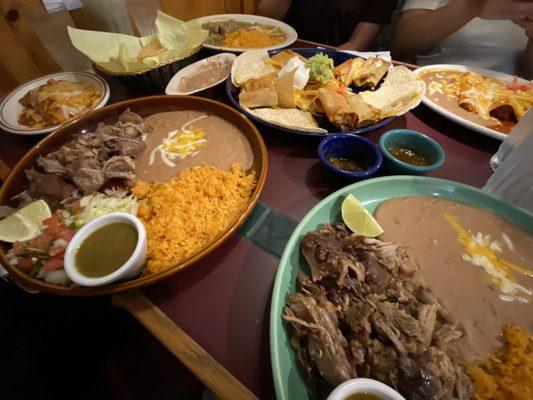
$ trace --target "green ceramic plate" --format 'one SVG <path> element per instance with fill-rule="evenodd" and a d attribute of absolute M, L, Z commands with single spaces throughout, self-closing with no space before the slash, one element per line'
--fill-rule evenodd
<path fill-rule="evenodd" d="M 319 224 L 340 220 L 340 207 L 345 196 L 350 193 L 356 196 L 370 212 L 374 212 L 377 206 L 385 200 L 396 197 L 419 195 L 425 195 L 458 201 L 491 211 L 515 223 L 533 236 L 533 215 L 489 195 L 476 188 L 455 182 L 433 178 L 404 176 L 393 176 L 373 179 L 350 185 L 330 195 L 314 207 L 297 226 L 286 247 L 279 265 L 273 290 L 270 321 L 270 345 L 273 376 L 277 400 L 309 399 L 307 388 L 295 354 L 289 343 L 288 327 L 281 317 L 287 296 L 295 292 L 297 274 L 303 264 L 303 258 L 300 252 L 300 240 L 308 231 L 315 230 Z"/>

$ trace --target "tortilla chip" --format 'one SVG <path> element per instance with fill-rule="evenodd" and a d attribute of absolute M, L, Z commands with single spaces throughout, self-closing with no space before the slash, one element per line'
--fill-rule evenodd
<path fill-rule="evenodd" d="M 236 58 L 232 65 L 231 74 L 232 83 L 239 88 L 241 86 L 250 79 L 256 79 L 277 71 L 271 65 L 266 62 L 268 58 L 268 52 L 265 50 L 251 50 L 243 53 Z"/>
<path fill-rule="evenodd" d="M 378 90 L 361 92 L 360 95 L 366 103 L 372 106 L 380 111 L 382 119 L 392 116 L 402 115 L 419 105 L 424 95 L 426 86 L 423 80 L 414 73 L 405 67 L 401 66 L 397 66 L 389 70 L 386 78 Z"/>
<path fill-rule="evenodd" d="M 137 60 L 140 61 L 147 57 L 152 57 L 157 55 L 165 50 L 161 45 L 157 37 L 154 37 L 152 41 L 141 49 L 137 56 Z"/>
<path fill-rule="evenodd" d="M 255 91 L 247 92 L 242 91 L 239 95 L 239 102 L 241 106 L 249 108 L 265 107 L 276 106 L 278 103 L 278 96 L 275 87 L 271 87 L 267 88 L 263 88 Z"/>
<path fill-rule="evenodd" d="M 279 69 L 283 68 L 291 58 L 295 57 L 295 56 L 302 60 L 303 62 L 307 62 L 306 58 L 297 53 L 292 50 L 288 49 L 289 50 L 284 50 L 270 57 L 268 61 L 269 63 L 278 69 Z"/>
<path fill-rule="evenodd" d="M 243 85 L 244 90 L 249 91 L 249 92 L 259 90 L 264 88 L 275 87 L 277 80 L 277 73 L 271 73 L 258 78 L 253 78 L 246 81 Z"/>
<path fill-rule="evenodd" d="M 246 110 L 260 119 L 273 124 L 283 127 L 296 130 L 308 132 L 325 133 L 328 131 L 319 127 L 316 121 L 311 114 L 311 113 L 297 109 L 281 109 L 259 108 L 252 110 Z"/>
<path fill-rule="evenodd" d="M 68 34 L 73 45 L 93 62 L 108 71 L 133 73 L 154 67 L 168 60 L 172 60 L 189 55 L 201 46 L 208 36 L 208 31 L 202 29 L 197 21 L 183 22 L 166 14 L 158 9 L 155 23 L 157 30 L 156 34 L 139 38 L 134 36 L 115 33 L 91 31 L 67 27 Z M 159 46 L 164 49 L 159 52 Z"/>
<path fill-rule="evenodd" d="M 295 94 L 295 99 L 297 108 L 307 111 L 315 109 L 315 101 L 318 97 L 319 93 L 318 90 L 298 90 Z"/>
<path fill-rule="evenodd" d="M 276 89 L 278 97 L 278 105 L 283 108 L 296 108 L 296 102 L 294 90 L 294 79 L 297 69 L 294 69 L 289 73 L 285 75 L 280 79 L 279 78 L 276 84 Z"/>

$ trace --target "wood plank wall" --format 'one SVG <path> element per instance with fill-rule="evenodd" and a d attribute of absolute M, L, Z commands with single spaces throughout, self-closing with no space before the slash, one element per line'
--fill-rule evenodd
<path fill-rule="evenodd" d="M 2 16 L 0 20 L 0 97 L 19 84 L 39 76 L 58 71 L 60 68 L 34 33 L 28 23 L 25 15 L 30 12 L 41 11 L 45 9 L 41 0 L 0 0 L 0 12 Z M 255 0 L 160 0 L 162 10 L 167 13 L 183 20 L 188 20 L 206 15 L 229 13 L 247 13 L 251 14 L 255 12 Z M 71 15 L 78 28 L 91 29 L 91 22 L 82 9 L 71 10 Z"/>

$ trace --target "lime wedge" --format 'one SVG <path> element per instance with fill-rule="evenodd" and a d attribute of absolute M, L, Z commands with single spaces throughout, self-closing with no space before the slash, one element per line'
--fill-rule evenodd
<path fill-rule="evenodd" d="M 0 221 L 0 241 L 3 241 L 11 243 L 18 241 L 26 241 L 36 237 L 43 220 L 51 216 L 51 212 L 46 202 L 42 200 L 38 200 L 26 206 Z"/>
<path fill-rule="evenodd" d="M 43 200 L 38 200 L 31 203 L 16 212 L 18 214 L 27 221 L 30 225 L 34 225 L 40 227 L 43 220 L 51 217 L 51 211 L 47 203 Z"/>
<path fill-rule="evenodd" d="M 38 231 L 38 227 L 28 224 L 23 217 L 15 213 L 11 215 L 0 221 L 0 240 L 6 242 L 13 243 L 17 241 L 24 241 L 32 239 Z"/>
<path fill-rule="evenodd" d="M 343 201 L 341 209 L 343 221 L 353 232 L 366 237 L 376 237 L 382 234 L 383 230 L 376 220 L 352 194 L 349 194 Z"/>

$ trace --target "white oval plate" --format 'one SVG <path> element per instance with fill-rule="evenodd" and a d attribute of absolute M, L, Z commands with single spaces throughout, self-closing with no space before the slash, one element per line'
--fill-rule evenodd
<path fill-rule="evenodd" d="M 19 101 L 27 92 L 39 86 L 43 85 L 50 79 L 62 80 L 86 83 L 97 87 L 101 94 L 100 98 L 95 106 L 86 112 L 96 109 L 102 108 L 107 102 L 109 98 L 110 92 L 109 86 L 105 80 L 99 76 L 92 73 L 84 72 L 60 72 L 40 77 L 20 85 L 6 95 L 0 104 L 0 128 L 11 133 L 22 135 L 37 135 L 50 133 L 62 125 L 57 125 L 39 129 L 31 129 L 18 123 L 18 115 L 23 109 Z"/>
<path fill-rule="evenodd" d="M 447 110 L 438 104 L 429 99 L 426 95 L 422 100 L 423 103 L 430 108 L 443 116 L 461 125 L 482 134 L 503 141 L 508 135 L 470 121 Z M 464 72 L 475 72 L 484 76 L 498 79 L 505 82 L 512 82 L 515 77 L 501 72 L 481 68 L 449 64 L 436 64 L 418 68 L 414 72 L 418 74 L 422 71 L 437 69 L 443 69 Z M 525 84 L 529 83 L 528 81 L 518 77 L 518 83 Z"/>
<path fill-rule="evenodd" d="M 289 46 L 297 40 L 298 36 L 296 30 L 289 25 L 281 21 L 261 16 L 246 14 L 219 14 L 217 15 L 213 15 L 202 17 L 195 19 L 201 25 L 208 22 L 214 22 L 227 21 L 232 19 L 238 22 L 254 23 L 273 26 L 278 28 L 284 32 L 285 36 L 285 41 L 276 45 L 263 48 L 261 49 L 270 50 L 277 50 Z M 204 47 L 215 50 L 221 51 L 240 52 L 244 52 L 253 49 L 247 48 L 230 48 L 204 43 Z"/>
<path fill-rule="evenodd" d="M 214 61 L 218 62 L 219 64 L 224 63 L 232 65 L 237 55 L 230 53 L 220 53 L 198 61 L 178 71 L 172 78 L 167 85 L 165 91 L 166 95 L 189 95 L 203 91 L 213 87 L 225 81 L 231 72 L 229 69 L 228 72 L 223 78 L 216 82 L 207 86 L 188 92 L 182 92 L 178 90 L 180 80 L 184 77 L 188 76 L 194 73 L 198 68 L 207 63 Z"/>

